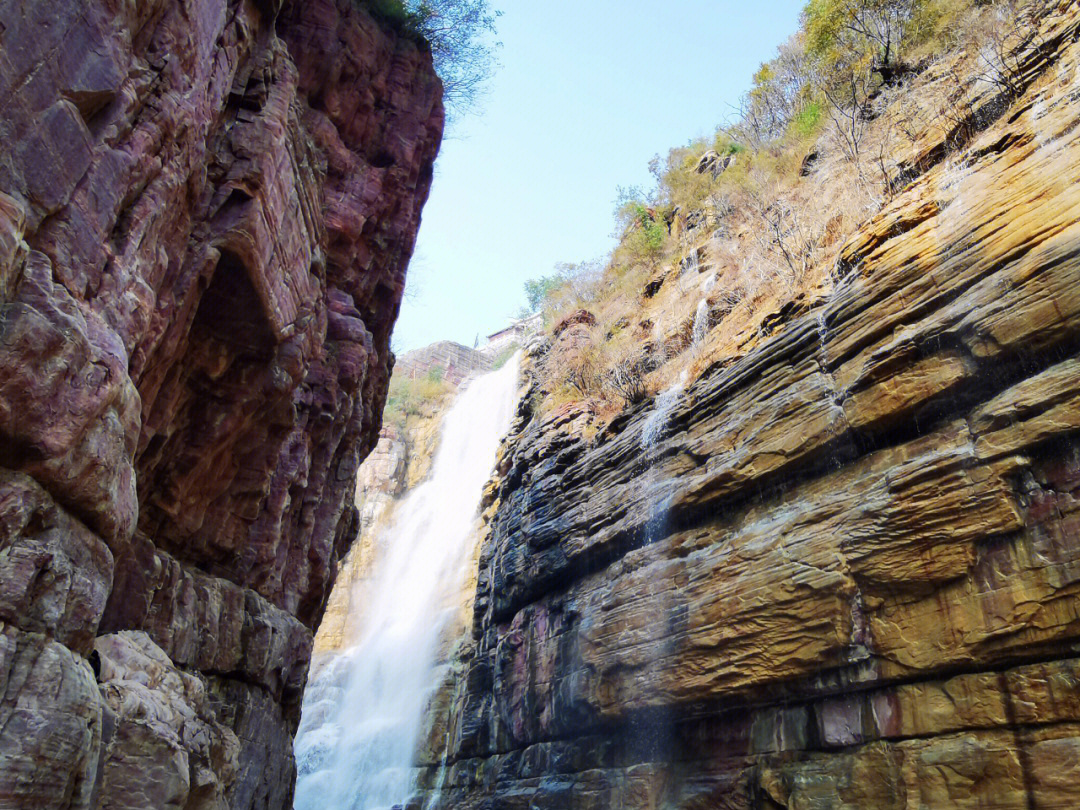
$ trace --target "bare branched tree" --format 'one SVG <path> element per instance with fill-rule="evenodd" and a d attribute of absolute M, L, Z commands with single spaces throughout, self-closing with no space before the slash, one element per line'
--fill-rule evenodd
<path fill-rule="evenodd" d="M 755 173 L 750 177 L 747 194 L 748 208 L 764 227 L 758 228 L 756 241 L 759 253 L 782 271 L 788 284 L 792 284 L 802 279 L 815 260 L 819 242 L 797 207 L 793 205 L 780 194 L 776 181 L 762 174 Z"/>
<path fill-rule="evenodd" d="M 418 30 L 430 43 L 436 71 L 444 83 L 444 99 L 451 119 L 475 111 L 496 66 L 495 52 L 499 45 L 493 38 L 496 31 L 496 20 L 502 13 L 492 9 L 486 0 L 414 0 L 409 5 L 409 10 L 418 21 Z"/>
<path fill-rule="evenodd" d="M 859 164 L 861 156 L 860 149 L 867 127 L 869 117 L 867 107 L 870 90 L 865 75 L 852 71 L 833 87 L 825 86 L 823 92 L 828 103 L 827 110 L 833 126 L 837 141 L 844 156 L 853 163 Z"/>
<path fill-rule="evenodd" d="M 868 58 L 870 62 L 870 69 L 880 75 L 882 81 L 888 85 L 900 72 L 901 64 L 898 53 L 901 44 L 919 18 L 917 12 L 926 0 L 812 0 L 807 7 L 808 46 L 811 53 L 818 57 L 828 56 L 828 61 L 842 65 L 849 69 Z"/>
<path fill-rule="evenodd" d="M 1023 66 L 1024 56 L 1037 34 L 1039 17 L 1046 3 L 1041 0 L 999 0 L 985 11 L 992 23 L 986 26 L 983 45 L 978 52 L 977 78 L 1002 91 L 1008 99 L 1016 99 L 1023 91 Z"/>
<path fill-rule="evenodd" d="M 753 87 L 742 100 L 741 111 L 743 126 L 749 129 L 755 138 L 765 141 L 782 136 L 791 120 L 806 101 L 811 75 L 810 67 L 801 34 L 796 34 L 780 46 L 775 58 L 762 65 L 753 77 Z"/>

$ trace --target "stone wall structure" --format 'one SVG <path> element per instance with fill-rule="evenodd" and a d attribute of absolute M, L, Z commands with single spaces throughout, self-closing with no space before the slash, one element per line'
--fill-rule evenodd
<path fill-rule="evenodd" d="M 440 374 L 442 379 L 454 386 L 460 385 L 463 381 L 477 372 L 490 370 L 492 366 L 492 359 L 480 352 L 452 341 L 440 341 L 402 355 L 395 367 L 395 374 L 406 379 L 422 378 L 433 372 Z"/>
<path fill-rule="evenodd" d="M 0 806 L 28 808 L 284 808 L 292 806 L 292 742 L 313 639 L 339 560 L 356 533 L 355 481 L 358 464 L 375 444 L 392 361 L 389 340 L 442 132 L 442 90 L 425 44 L 374 19 L 354 0 L 14 0 L 0 4 L 0 560 Z"/>

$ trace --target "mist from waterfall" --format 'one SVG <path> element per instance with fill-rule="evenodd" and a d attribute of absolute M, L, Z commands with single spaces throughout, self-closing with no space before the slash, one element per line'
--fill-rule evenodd
<path fill-rule="evenodd" d="M 426 705 L 437 683 L 435 662 L 440 640 L 464 584 L 482 489 L 492 471 L 499 442 L 510 426 L 517 386 L 518 356 L 501 369 L 471 382 L 458 396 L 442 423 L 439 445 L 428 480 L 414 490 L 396 507 L 394 523 L 380 535 L 378 552 L 356 645 L 327 661 L 308 685 L 295 744 L 298 773 L 294 810 L 383 810 L 406 801 L 414 790 L 414 758 Z"/>

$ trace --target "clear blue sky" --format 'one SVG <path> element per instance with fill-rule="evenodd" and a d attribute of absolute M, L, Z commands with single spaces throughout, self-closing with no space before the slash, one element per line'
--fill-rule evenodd
<path fill-rule="evenodd" d="M 448 338 L 471 346 L 474 338 L 502 328 L 524 303 L 524 280 L 550 273 L 557 262 L 593 259 L 612 249 L 613 211 L 617 185 L 650 185 L 647 165 L 652 156 L 711 132 L 731 117 L 754 72 L 796 28 L 803 0 L 732 2 L 725 0 L 575 0 L 491 0 L 504 13 L 499 21 L 500 63 L 481 115 L 463 120 L 442 146 L 432 192 L 424 212 L 406 300 L 394 333 L 394 351 L 402 352 Z"/>

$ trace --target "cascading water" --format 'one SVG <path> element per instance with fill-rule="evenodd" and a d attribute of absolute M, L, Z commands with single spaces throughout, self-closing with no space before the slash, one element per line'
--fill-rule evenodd
<path fill-rule="evenodd" d="M 693 250 L 682 259 L 680 263 L 680 274 L 688 274 L 699 271 L 700 267 L 700 259 L 698 250 Z"/>
<path fill-rule="evenodd" d="M 692 341 L 695 346 L 701 343 L 704 339 L 710 327 L 710 315 L 708 301 L 705 299 L 701 299 L 696 308 L 692 331 Z"/>
<path fill-rule="evenodd" d="M 498 443 L 511 422 L 518 375 L 518 360 L 516 356 L 501 369 L 474 381 L 462 391 L 443 421 L 439 446 L 428 481 L 412 491 L 396 510 L 399 519 L 383 534 L 357 644 L 329 661 L 308 684 L 295 745 L 298 773 L 295 810 L 382 810 L 407 801 L 413 790 L 412 766 L 425 706 L 436 684 L 435 656 L 454 600 L 461 590 L 472 543 L 478 503 L 494 462 Z"/>
<path fill-rule="evenodd" d="M 656 445 L 666 426 L 671 413 L 683 392 L 687 377 L 687 372 L 683 371 L 677 381 L 670 387 L 656 397 L 654 409 L 649 415 L 643 426 L 641 434 L 641 446 L 645 453 L 647 458 Z"/>
<path fill-rule="evenodd" d="M 656 397 L 653 409 L 642 426 L 640 438 L 642 472 L 639 484 L 647 497 L 649 514 L 643 529 L 641 541 L 646 546 L 662 538 L 668 519 L 671 478 L 661 476 L 655 465 L 656 455 L 672 414 L 683 395 L 688 375 L 685 369 L 674 384 Z M 667 761 L 671 758 L 674 727 L 670 714 L 665 711 L 643 713 L 629 722 L 628 732 L 638 750 L 649 753 L 656 761 Z M 645 599 L 640 606 L 641 615 L 646 623 L 662 626 L 671 619 L 661 607 L 658 600 Z"/>

